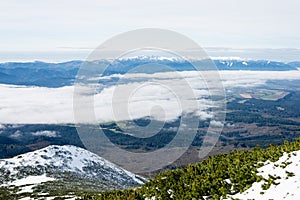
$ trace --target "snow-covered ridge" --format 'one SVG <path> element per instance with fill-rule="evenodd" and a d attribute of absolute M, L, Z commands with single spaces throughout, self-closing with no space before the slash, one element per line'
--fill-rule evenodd
<path fill-rule="evenodd" d="M 144 55 L 140 56 L 133 56 L 121 57 L 114 60 L 115 61 L 163 61 L 176 62 L 195 61 L 211 60 L 216 61 L 245 61 L 243 62 L 250 61 L 257 61 L 249 58 L 233 57 L 235 56 L 229 57 L 208 57 L 210 56 L 198 57 L 191 56 L 187 57 L 175 56 L 165 56 L 155 55 L 157 56 L 151 55 Z M 113 61 L 110 59 L 106 60 L 109 61 Z"/>
<path fill-rule="evenodd" d="M 121 61 L 138 60 L 142 60 L 161 61 L 171 61 L 175 62 L 187 60 L 195 61 L 199 60 L 198 61 L 211 59 L 211 60 L 230 61 L 257 61 L 259 60 L 248 58 L 244 58 L 236 56 L 212 56 L 194 57 L 196 56 L 181 57 L 180 55 L 176 56 L 172 56 L 154 55 L 139 55 L 135 56 L 131 56 L 121 57 L 114 60 Z M 107 59 L 110 60 L 112 59 Z"/>
<path fill-rule="evenodd" d="M 252 60 L 249 58 L 245 59 L 247 58 L 236 57 L 232 56 L 233 57 L 210 57 L 210 59 L 215 60 L 231 61 L 234 60 L 239 61 L 243 61 Z"/>
<path fill-rule="evenodd" d="M 19 179 L 23 179 L 29 176 L 32 176 L 46 174 L 53 177 L 58 173 L 65 173 L 63 172 L 71 173 L 83 177 L 99 179 L 99 180 L 103 179 L 117 185 L 121 188 L 140 185 L 147 180 L 121 168 L 91 152 L 81 148 L 69 145 L 59 146 L 53 145 L 42 149 L 16 156 L 12 158 L 0 160 L 0 175 L 3 177 L 9 175 L 9 179 L 0 179 L 0 185 L 10 184 Z"/>
<path fill-rule="evenodd" d="M 150 56 L 145 55 L 141 55 L 139 56 L 133 56 L 121 57 L 116 59 L 117 61 L 121 61 L 138 60 L 142 60 L 159 61 L 170 61 L 175 62 L 184 61 L 184 59 L 180 57 L 170 56 L 161 56 L 157 55 L 159 56 L 149 55 Z"/>

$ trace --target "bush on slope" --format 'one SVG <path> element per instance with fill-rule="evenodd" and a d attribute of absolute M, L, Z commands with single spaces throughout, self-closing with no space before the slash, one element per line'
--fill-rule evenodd
<path fill-rule="evenodd" d="M 300 138 L 293 142 L 285 142 L 284 145 L 278 146 L 271 145 L 268 149 L 262 149 L 258 147 L 251 150 L 245 150 L 237 151 L 227 154 L 222 154 L 210 157 L 200 163 L 186 166 L 178 169 L 166 171 L 159 174 L 139 188 L 133 188 L 122 190 L 104 192 L 96 195 L 86 194 L 82 199 L 93 199 L 97 200 L 112 199 L 149 199 L 153 198 L 158 199 L 217 199 L 226 198 L 227 195 L 232 195 L 246 190 L 251 187 L 254 182 L 265 181 L 264 189 L 268 189 L 272 184 L 276 184 L 277 177 L 270 176 L 267 180 L 257 174 L 257 169 L 263 166 L 267 160 L 274 162 L 278 160 L 282 156 L 284 152 L 290 153 L 290 152 L 300 150 Z"/>

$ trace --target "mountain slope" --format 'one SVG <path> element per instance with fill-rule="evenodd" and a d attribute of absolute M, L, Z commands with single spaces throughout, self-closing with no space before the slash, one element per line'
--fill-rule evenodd
<path fill-rule="evenodd" d="M 247 199 L 273 199 L 280 200 L 285 198 L 298 200 L 300 198 L 299 194 L 300 182 L 300 138 L 293 142 L 285 142 L 285 145 L 277 146 L 271 145 L 268 149 L 255 148 L 251 150 L 247 150 L 235 151 L 229 154 L 222 154 L 210 157 L 200 163 L 190 165 L 180 168 L 163 172 L 159 174 L 153 179 L 138 188 L 132 189 L 126 189 L 122 191 L 114 191 L 104 192 L 98 195 L 85 195 L 83 199 L 103 200 L 110 199 L 145 199 L 149 200 L 154 199 L 232 199 L 236 198 Z"/>
<path fill-rule="evenodd" d="M 88 151 L 78 147 L 68 145 L 62 146 L 53 145 L 36 151 L 24 154 L 8 159 L 0 160 L 0 185 L 2 190 L 5 189 L 11 191 L 12 193 L 21 195 L 27 192 L 36 193 L 54 193 L 59 188 L 59 195 L 65 195 L 69 192 L 75 192 L 79 193 L 83 191 L 98 191 L 116 189 L 122 189 L 128 187 L 138 186 L 147 180 L 127 171 Z"/>
<path fill-rule="evenodd" d="M 259 199 L 264 200 L 272 199 L 276 200 L 287 199 L 300 199 L 300 151 L 295 151 L 288 154 L 286 152 L 278 161 L 274 162 L 267 161 L 264 166 L 258 169 L 258 175 L 260 175 L 267 179 L 270 177 L 277 177 L 275 183 L 269 186 L 262 181 L 254 183 L 250 188 L 243 192 L 235 195 L 230 196 L 231 198 L 238 199 Z"/>

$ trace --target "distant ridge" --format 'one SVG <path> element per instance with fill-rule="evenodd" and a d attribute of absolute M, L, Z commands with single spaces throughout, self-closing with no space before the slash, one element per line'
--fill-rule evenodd
<path fill-rule="evenodd" d="M 77 73 L 83 61 L 74 60 L 76 61 L 72 61 L 59 63 L 47 63 L 38 61 L 34 62 L 9 62 L 0 64 L 0 84 L 26 85 L 27 86 L 54 87 L 53 88 L 73 85 L 77 74 Z M 108 66 L 104 75 L 119 74 L 124 74 L 138 66 L 151 63 L 161 64 L 169 67 L 177 71 L 190 71 L 195 69 L 189 62 L 179 59 L 165 57 L 145 56 L 138 56 L 136 57 L 131 57 L 114 60 L 113 64 L 109 65 L 112 60 L 101 60 L 91 62 L 94 64 L 101 63 Z M 212 58 L 218 70 L 236 70 L 259 71 L 283 71 L 298 70 L 300 67 L 300 62 L 287 63 L 264 60 L 248 60 L 239 58 L 229 57 L 227 58 Z M 203 66 L 203 70 L 213 70 L 207 67 L 210 62 L 209 60 L 194 60 L 192 61 L 197 63 L 201 66 Z M 153 73 L 153 69 L 148 71 L 143 71 L 143 73 Z"/>

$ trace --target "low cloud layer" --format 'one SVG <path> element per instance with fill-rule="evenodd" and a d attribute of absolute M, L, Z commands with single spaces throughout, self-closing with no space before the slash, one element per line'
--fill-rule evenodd
<path fill-rule="evenodd" d="M 94 102 L 96 118 L 100 122 L 134 119 L 142 117 L 151 116 L 158 119 L 167 120 L 171 120 L 176 118 L 184 112 L 192 112 L 196 113 L 203 119 L 210 118 L 212 114 L 206 111 L 211 105 L 210 99 L 206 99 L 209 94 L 203 81 L 199 80 L 197 72 L 171 72 L 155 74 L 141 74 L 119 75 L 119 78 L 126 80 L 116 87 L 115 85 L 110 85 L 94 96 Z M 47 124 L 74 123 L 73 100 L 73 96 L 74 86 L 55 88 L 30 87 L 7 85 L 1 84 L 0 87 L 0 124 L 32 124 L 43 123 Z M 220 74 L 224 86 L 227 90 L 233 87 L 251 87 L 265 84 L 266 80 L 300 80 L 300 71 L 287 71 L 283 72 L 267 71 L 262 72 L 254 71 L 221 71 Z M 112 100 L 115 94 L 116 88 L 120 91 L 133 91 L 129 97 L 129 103 L 121 98 Z M 187 91 L 182 91 L 182 85 L 184 82 L 189 84 L 192 89 L 194 99 L 190 98 Z M 128 114 L 118 110 L 113 113 L 113 106 L 121 108 L 128 104 Z M 193 110 L 195 107 L 191 104 L 197 99 L 199 109 Z M 50 137 L 55 136 L 55 133 L 33 133 L 47 135 Z M 174 90 L 181 91 L 178 95 Z M 171 89 L 163 85 L 172 86 Z M 182 102 L 184 102 L 184 106 L 182 108 Z"/>
<path fill-rule="evenodd" d="M 59 135 L 56 131 L 52 131 L 44 130 L 46 131 L 42 131 L 32 132 L 31 135 L 34 136 L 38 136 L 53 137 L 59 137 Z"/>

